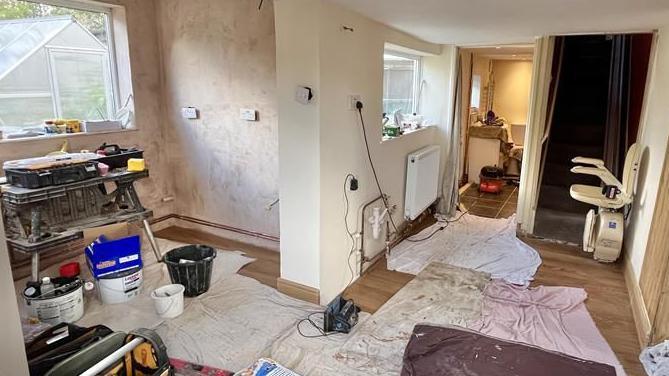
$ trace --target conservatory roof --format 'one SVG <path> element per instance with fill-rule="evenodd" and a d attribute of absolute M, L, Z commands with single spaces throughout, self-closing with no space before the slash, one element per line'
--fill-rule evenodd
<path fill-rule="evenodd" d="M 4 77 L 22 62 L 42 47 L 67 27 L 76 21 L 70 16 L 61 16 L 57 17 L 48 17 L 0 21 L 0 80 Z"/>

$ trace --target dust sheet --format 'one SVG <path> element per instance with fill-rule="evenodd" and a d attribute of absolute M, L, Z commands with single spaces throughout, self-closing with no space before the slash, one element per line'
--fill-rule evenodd
<path fill-rule="evenodd" d="M 211 286 L 207 293 L 193 300 L 181 316 L 164 322 L 155 329 L 167 346 L 169 356 L 187 360 L 194 363 L 236 371 L 253 364 L 257 359 L 268 355 L 271 345 L 288 331 L 293 331 L 298 321 L 313 312 L 322 312 L 324 308 L 283 295 L 273 288 L 262 284 L 254 279 L 235 274 L 226 276 Z"/>
<path fill-rule="evenodd" d="M 269 356 L 285 366 L 305 375 L 398 375 L 402 367 L 402 355 L 415 325 L 419 323 L 430 323 L 434 325 L 457 325 L 464 326 L 468 321 L 480 318 L 483 296 L 483 291 L 489 280 L 489 275 L 471 270 L 433 262 L 381 307 L 374 315 L 365 318 L 347 335 L 334 335 L 326 337 L 307 339 L 303 337 L 294 329 L 290 330 L 272 346 Z M 305 334 L 312 335 L 317 333 L 304 330 Z"/>
<path fill-rule="evenodd" d="M 614 366 L 618 376 L 625 376 L 623 367 L 606 341 L 600 333 L 585 306 L 587 295 L 585 290 L 578 288 L 541 286 L 529 289 L 511 285 L 500 280 L 495 280 L 486 288 L 481 319 L 471 322 L 468 327 L 481 333 L 502 339 L 534 345 L 547 350 L 560 352 L 571 356 Z"/>
<path fill-rule="evenodd" d="M 541 259 L 537 251 L 517 238 L 515 215 L 507 219 L 494 219 L 481 217 L 465 213 L 448 224 L 444 230 L 436 231 L 446 223 L 438 222 L 409 239 L 416 240 L 427 239 L 419 242 L 404 241 L 391 250 L 388 262 L 388 269 L 416 275 L 431 262 L 438 262 L 489 273 L 494 278 L 501 279 L 517 285 L 528 285 L 541 263 Z"/>
<path fill-rule="evenodd" d="M 143 271 L 143 282 L 140 295 L 127 303 L 108 305 L 103 305 L 95 291 L 85 294 L 84 311 L 84 316 L 74 324 L 82 326 L 105 325 L 116 331 L 128 331 L 138 328 L 152 328 L 165 321 L 157 315 L 150 294 L 153 290 L 160 286 L 172 283 L 165 264 L 156 262 L 155 257 L 152 252 L 144 251 L 142 255 L 144 264 Z M 226 276 L 235 274 L 240 268 L 255 260 L 245 256 L 240 251 L 223 251 L 219 250 L 212 269 L 212 285 Z M 24 301 L 20 298 L 28 278 L 15 282 L 21 317 L 28 318 L 28 313 Z M 187 244 L 162 239 L 156 239 L 163 254 L 170 250 Z M 81 264 L 82 279 L 87 280 L 93 280 L 89 270 L 82 249 L 82 255 L 75 260 L 68 261 L 77 261 Z M 40 274 L 47 276 L 53 276 L 58 275 L 58 265 L 54 265 Z M 185 298 L 185 311 L 196 298 Z"/>

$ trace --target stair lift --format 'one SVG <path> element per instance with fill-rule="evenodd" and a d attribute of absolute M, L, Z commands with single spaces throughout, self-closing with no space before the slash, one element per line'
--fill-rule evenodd
<path fill-rule="evenodd" d="M 623 173 L 622 183 L 604 166 L 604 162 L 599 159 L 580 157 L 573 158 L 572 162 L 588 166 L 576 166 L 571 169 L 572 173 L 592 175 L 600 178 L 605 186 L 574 185 L 570 186 L 570 195 L 575 200 L 594 205 L 598 207 L 597 213 L 592 209 L 587 213 L 583 237 L 583 250 L 594 254 L 594 259 L 601 262 L 615 262 L 619 256 L 622 246 L 624 227 L 624 215 L 622 209 L 632 203 L 634 186 L 639 164 L 640 152 L 634 143 L 629 149 L 626 155 Z"/>

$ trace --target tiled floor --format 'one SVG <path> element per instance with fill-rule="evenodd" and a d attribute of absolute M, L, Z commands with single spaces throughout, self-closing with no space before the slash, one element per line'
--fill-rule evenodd
<path fill-rule="evenodd" d="M 507 218 L 516 212 L 516 208 L 518 196 L 518 188 L 512 185 L 505 185 L 500 193 L 496 194 L 483 192 L 479 192 L 477 184 L 473 183 L 460 197 L 460 202 L 468 209 L 469 213 L 480 216 L 492 218 Z"/>

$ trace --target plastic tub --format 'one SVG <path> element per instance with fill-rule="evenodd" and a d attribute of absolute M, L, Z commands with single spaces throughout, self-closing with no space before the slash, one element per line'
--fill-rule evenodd
<path fill-rule="evenodd" d="M 163 259 L 164 263 L 167 265 L 172 283 L 184 285 L 185 289 L 185 296 L 190 297 L 194 297 L 202 294 L 208 290 L 210 285 L 212 271 L 213 261 L 216 256 L 216 250 L 210 246 L 202 245 L 189 245 L 174 249 L 166 253 Z"/>
<path fill-rule="evenodd" d="M 184 304 L 184 295 L 185 287 L 180 284 L 173 284 L 169 285 L 163 286 L 151 292 L 151 297 L 153 300 L 156 311 L 161 318 L 174 318 L 178 316 L 183 312 Z"/>

